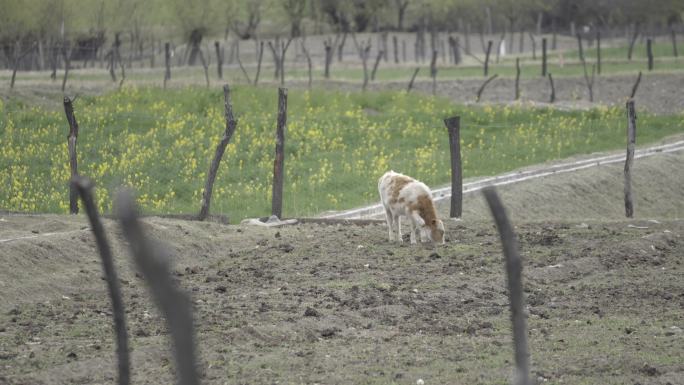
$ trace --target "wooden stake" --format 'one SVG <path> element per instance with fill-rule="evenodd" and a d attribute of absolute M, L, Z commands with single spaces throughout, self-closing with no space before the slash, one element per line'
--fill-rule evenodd
<path fill-rule="evenodd" d="M 626 105 L 628 118 L 627 139 L 627 151 L 624 169 L 624 191 L 625 209 L 626 217 L 631 218 L 633 217 L 633 199 L 631 187 L 631 170 L 633 161 L 636 137 L 636 121 L 637 117 L 633 100 L 629 100 Z"/>
<path fill-rule="evenodd" d="M 163 84 L 164 88 L 166 88 L 167 84 L 167 80 L 168 82 L 171 78 L 170 61 L 170 43 L 166 42 L 168 43 L 165 43 L 165 72 Z"/>
<path fill-rule="evenodd" d="M 259 77 L 261 71 L 262 59 L 263 61 L 264 42 L 260 40 L 259 49 L 258 59 L 257 66 L 257 70 L 255 76 L 254 83 L 255 87 L 258 83 Z"/>
<path fill-rule="evenodd" d="M 515 385 L 529 385 L 529 360 L 526 317 L 522 283 L 522 266 L 517 239 L 509 220 L 504 207 L 494 187 L 487 187 L 482 190 L 486 199 L 500 235 L 504 253 L 508 287 L 509 300 L 513 333 L 514 352 L 516 367 Z"/>
<path fill-rule="evenodd" d="M 601 75 L 601 35 L 599 30 L 597 30 L 596 35 L 596 41 L 597 43 L 596 47 L 597 51 L 597 74 Z"/>
<path fill-rule="evenodd" d="M 69 163 L 70 161 L 71 180 L 78 176 L 77 165 L 77 156 L 76 147 L 79 128 L 74 112 L 71 98 L 65 96 L 63 102 L 66 116 L 70 129 L 67 139 L 68 139 Z M 78 193 L 74 186 L 70 183 L 70 194 L 69 192 L 70 210 L 70 214 L 78 214 L 79 210 L 77 201 L 78 197 Z"/>
<path fill-rule="evenodd" d="M 515 89 L 515 100 L 519 100 L 520 96 L 519 85 L 519 81 L 521 72 L 520 65 L 520 59 L 516 57 L 516 70 Z"/>
<path fill-rule="evenodd" d="M 638 88 L 642 76 L 642 72 L 640 70 L 637 77 L 637 78 L 632 88 L 631 94 L 630 95 L 630 99 L 632 99 L 634 98 Z"/>
<path fill-rule="evenodd" d="M 648 66 L 648 71 L 652 71 L 654 67 L 654 63 L 652 45 L 652 39 L 648 38 L 650 39 L 647 39 L 647 46 Z"/>
<path fill-rule="evenodd" d="M 272 210 L 271 214 L 276 216 L 282 218 L 283 184 L 284 184 L 284 158 L 285 136 L 285 132 L 287 121 L 287 88 L 279 88 L 277 127 L 276 132 L 276 141 L 274 167 L 272 195 Z"/>
<path fill-rule="evenodd" d="M 430 65 L 430 75 L 432 79 L 432 94 L 436 96 L 436 82 L 437 70 L 436 63 L 438 54 L 437 50 L 433 50 L 433 53 Z"/>
<path fill-rule="evenodd" d="M 550 103 L 554 103 L 555 101 L 555 89 L 552 74 L 550 73 L 548 73 L 548 77 L 551 91 L 550 98 Z"/>
<path fill-rule="evenodd" d="M 203 195 L 200 212 L 198 216 L 198 220 L 205 220 L 208 216 L 213 189 L 213 185 L 217 174 L 218 168 L 225 150 L 233 135 L 237 125 L 237 121 L 234 117 L 230 95 L 230 89 L 228 85 L 224 85 L 223 89 L 224 93 L 224 106 L 226 127 L 222 138 L 216 148 L 214 157 L 211 163 L 204 190 Z"/>
<path fill-rule="evenodd" d="M 420 67 L 416 67 L 411 78 L 407 88 L 407 93 L 411 91 L 413 87 L 414 81 L 420 69 Z"/>
<path fill-rule="evenodd" d="M 542 38 L 542 76 L 545 77 L 547 73 L 547 42 L 546 38 Z"/>
<path fill-rule="evenodd" d="M 223 72 L 222 68 L 223 62 L 223 55 L 221 50 L 219 41 L 215 41 L 214 43 L 217 59 L 217 74 L 219 79 L 223 79 Z"/>
<path fill-rule="evenodd" d="M 485 58 L 484 67 L 484 75 L 485 77 L 488 76 L 489 65 L 489 61 L 492 45 L 493 43 L 490 39 L 487 44 L 487 48 L 485 54 L 486 54 Z"/>
<path fill-rule="evenodd" d="M 462 178 L 461 153 L 460 146 L 460 116 L 456 116 L 443 120 L 448 130 L 451 158 L 451 197 L 450 218 L 460 218 L 462 215 L 462 197 L 463 193 Z"/>

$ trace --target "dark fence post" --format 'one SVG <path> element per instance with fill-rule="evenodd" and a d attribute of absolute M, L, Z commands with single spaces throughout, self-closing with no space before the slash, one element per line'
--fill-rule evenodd
<path fill-rule="evenodd" d="M 519 100 L 520 96 L 519 85 L 519 81 L 521 73 L 520 64 L 520 59 L 516 57 L 516 70 L 515 89 L 515 100 Z"/>
<path fill-rule="evenodd" d="M 673 55 L 675 58 L 678 57 L 677 43 L 676 40 L 676 33 L 673 27 L 670 32 L 671 32 L 671 39 L 673 50 Z"/>
<path fill-rule="evenodd" d="M 636 136 L 636 119 L 637 119 L 633 100 L 629 100 L 626 105 L 628 118 L 627 141 L 627 151 L 624 169 L 624 196 L 626 217 L 631 218 L 633 217 L 633 200 L 631 188 L 631 169 L 633 161 Z"/>
<path fill-rule="evenodd" d="M 555 101 L 555 89 L 553 80 L 552 75 L 551 73 L 548 73 L 548 77 L 551 91 L 550 98 L 550 103 L 554 103 Z"/>
<path fill-rule="evenodd" d="M 484 75 L 485 77 L 488 76 L 488 72 L 489 68 L 488 69 L 490 55 L 493 42 L 490 40 L 489 40 L 487 45 L 486 54 L 484 65 Z"/>
<path fill-rule="evenodd" d="M 128 385 L 130 382 L 130 364 L 128 348 L 128 341 L 125 317 L 124 305 L 110 247 L 93 198 L 93 183 L 88 179 L 77 176 L 71 180 L 71 184 L 79 193 L 83 202 L 84 208 L 88 216 L 100 255 L 105 276 L 112 305 L 112 314 L 117 344 L 118 370 L 118 385 Z"/>
<path fill-rule="evenodd" d="M 545 77 L 547 73 L 547 42 L 546 38 L 542 38 L 542 76 Z"/>
<path fill-rule="evenodd" d="M 436 96 L 436 82 L 437 70 L 436 63 L 438 54 L 437 50 L 433 50 L 433 53 L 430 66 L 430 75 L 432 78 L 432 94 Z"/>
<path fill-rule="evenodd" d="M 450 218 L 460 218 L 462 215 L 462 169 L 460 143 L 460 116 L 456 116 L 443 120 L 448 130 L 451 156 L 451 197 Z"/>
<path fill-rule="evenodd" d="M 373 81 L 375 80 L 375 76 L 380 62 L 383 57 L 385 51 L 379 50 L 373 67 L 371 74 L 370 80 Z"/>
<path fill-rule="evenodd" d="M 411 91 L 413 87 L 414 81 L 420 69 L 420 67 L 417 67 L 414 71 L 407 88 L 407 93 Z"/>
<path fill-rule="evenodd" d="M 223 79 L 223 72 L 222 68 L 223 62 L 223 54 L 222 54 L 219 41 L 215 41 L 214 43 L 216 52 L 217 60 L 217 74 L 219 78 L 219 79 Z"/>
<path fill-rule="evenodd" d="M 70 129 L 69 133 L 67 137 L 68 141 L 68 146 L 71 175 L 72 179 L 78 176 L 77 165 L 77 156 L 76 147 L 79 127 L 75 117 L 72 102 L 73 101 L 67 97 L 65 97 L 63 102 L 66 116 Z M 78 205 L 78 193 L 74 186 L 71 183 L 69 189 L 70 213 L 73 214 L 78 214 L 79 210 Z"/>
<path fill-rule="evenodd" d="M 648 65 L 648 69 L 649 71 L 653 70 L 654 63 L 653 59 L 652 40 L 651 38 L 647 39 L 647 47 Z"/>
<path fill-rule="evenodd" d="M 199 221 L 207 218 L 209 211 L 210 204 L 213 191 L 213 187 L 218 169 L 220 163 L 225 150 L 233 135 L 238 121 L 234 118 L 230 96 L 230 89 L 228 85 L 224 85 L 223 89 L 224 93 L 224 103 L 226 127 L 222 138 L 216 148 L 215 155 L 212 161 L 205 185 L 200 212 L 198 216 Z"/>
<path fill-rule="evenodd" d="M 272 196 L 272 210 L 271 214 L 276 216 L 282 219 L 282 205 L 283 195 L 284 173 L 284 160 L 285 130 L 287 122 L 287 88 L 279 88 L 278 99 L 278 110 L 276 136 L 276 140 L 273 181 Z"/>
<path fill-rule="evenodd" d="M 394 60 L 395 64 L 398 64 L 399 62 L 399 52 L 398 39 L 396 35 L 393 35 L 392 39 L 393 43 Z"/>
<path fill-rule="evenodd" d="M 260 74 L 262 64 L 264 47 L 264 42 L 260 41 L 259 47 L 259 51 L 257 64 L 257 68 L 255 76 L 254 83 L 252 83 L 256 86 L 258 82 Z"/>
<path fill-rule="evenodd" d="M 165 72 L 163 85 L 165 89 L 166 88 L 167 82 L 171 79 L 170 58 L 170 43 L 166 42 L 168 43 L 165 43 Z"/>
<path fill-rule="evenodd" d="M 642 73 L 643 72 L 639 71 L 637 78 L 632 88 L 631 94 L 630 95 L 630 99 L 632 99 L 634 98 L 639 86 L 642 75 Z"/>
<path fill-rule="evenodd" d="M 585 60 L 584 55 L 582 40 L 581 34 L 578 31 L 576 34 L 576 37 L 578 45 L 578 52 L 580 61 L 584 61 Z"/>
<path fill-rule="evenodd" d="M 514 349 L 516 368 L 516 377 L 513 383 L 517 385 L 529 385 L 529 362 L 526 318 L 524 310 L 524 301 L 522 283 L 522 264 L 518 249 L 518 242 L 503 205 L 498 196 L 494 187 L 486 187 L 483 192 L 493 216 L 501 239 L 505 260 L 513 335 Z"/>
<path fill-rule="evenodd" d="M 596 36 L 596 40 L 597 46 L 596 44 L 597 54 L 597 72 L 600 76 L 601 72 L 601 35 L 599 30 L 597 30 Z"/>

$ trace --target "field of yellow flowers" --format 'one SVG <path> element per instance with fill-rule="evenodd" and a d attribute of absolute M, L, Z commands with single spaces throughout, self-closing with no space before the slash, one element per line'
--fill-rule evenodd
<path fill-rule="evenodd" d="M 347 93 L 318 90 L 290 90 L 286 138 L 284 216 L 303 216 L 377 201 L 376 179 L 389 168 L 417 177 L 432 186 L 449 182 L 448 136 L 442 119 L 460 114 L 464 177 L 494 174 L 535 163 L 576 154 L 624 147 L 626 121 L 624 109 L 603 107 L 584 112 L 532 108 L 528 106 L 455 106 L 445 99 L 407 93 Z M 143 211 L 154 214 L 198 212 L 208 166 L 225 127 L 221 89 L 191 88 L 165 91 L 157 88 L 126 87 L 120 91 L 100 96 L 78 98 L 74 105 L 80 129 L 78 140 L 79 173 L 96 181 L 97 202 L 102 212 L 111 212 L 113 193 L 122 185 L 136 189 Z M 32 107 L 11 100 L 0 103 L 0 209 L 23 212 L 68 213 L 68 189 L 69 171 L 66 136 L 69 129 L 62 110 Z M 228 215 L 232 220 L 269 215 L 275 139 L 277 89 L 238 87 L 233 90 L 233 106 L 239 124 L 221 164 L 214 189 L 211 212 Z M 638 125 L 638 143 L 649 142 L 684 130 L 684 116 L 652 116 L 641 112 Z"/>

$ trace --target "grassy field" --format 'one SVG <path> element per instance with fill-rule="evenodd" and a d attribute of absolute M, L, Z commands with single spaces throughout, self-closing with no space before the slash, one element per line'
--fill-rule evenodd
<path fill-rule="evenodd" d="M 442 120 L 447 116 L 460 115 L 462 120 L 461 142 L 465 177 L 495 174 L 518 167 L 576 154 L 624 147 L 625 120 L 623 109 L 600 107 L 586 112 L 518 107 L 470 107 L 453 105 L 445 99 L 402 93 L 349 93 L 291 90 L 289 97 L 289 114 L 286 142 L 284 214 L 288 216 L 315 214 L 325 210 L 345 208 L 377 200 L 376 180 L 385 170 L 392 169 L 412 175 L 431 185 L 443 184 L 449 181 L 448 139 Z M 224 128 L 222 94 L 218 89 L 191 88 L 166 91 L 155 88 L 125 88 L 121 91 L 93 97 L 80 97 L 74 104 L 81 131 L 78 140 L 79 172 L 94 179 L 99 187 L 97 201 L 102 211 L 111 211 L 112 194 L 121 184 L 136 188 L 143 209 L 149 213 L 192 213 L 198 210 L 208 165 Z M 66 139 L 68 128 L 62 111 L 31 107 L 16 101 L 0 105 L 0 184 L 0 201 L 3 209 L 31 212 L 65 213 L 68 209 L 67 185 L 69 174 Z M 268 215 L 270 203 L 277 97 L 275 89 L 239 87 L 233 91 L 234 110 L 239 120 L 236 133 L 227 149 L 215 185 L 212 212 L 226 214 L 234 221 L 246 217 Z M 638 143 L 647 143 L 683 130 L 684 116 L 656 116 L 640 113 Z"/>

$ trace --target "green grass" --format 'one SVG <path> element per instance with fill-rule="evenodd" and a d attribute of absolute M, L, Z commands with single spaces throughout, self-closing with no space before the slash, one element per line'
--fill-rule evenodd
<path fill-rule="evenodd" d="M 395 93 L 351 93 L 291 90 L 288 103 L 288 127 L 286 137 L 284 216 L 311 215 L 325 210 L 347 208 L 377 200 L 376 181 L 385 170 L 393 169 L 416 177 L 433 186 L 450 181 L 448 139 L 442 120 L 447 116 L 460 115 L 462 120 L 462 151 L 465 177 L 496 174 L 519 167 L 576 154 L 624 147 L 625 118 L 622 109 L 602 107 L 586 112 L 520 107 L 469 107 L 452 105 L 449 100 L 415 94 Z M 97 200 L 101 210 L 110 211 L 114 192 L 121 184 L 137 189 L 142 207 L 147 213 L 193 213 L 198 211 L 208 166 L 224 128 L 222 93 L 217 89 L 191 88 L 171 90 L 126 87 L 121 91 L 93 97 L 82 96 L 74 104 L 81 131 L 78 138 L 79 172 L 94 179 L 98 186 Z M 0 201 L 3 209 L 32 212 L 66 213 L 68 209 L 67 185 L 69 173 L 66 139 L 68 128 L 62 110 L 47 110 L 11 100 L 0 106 Z M 275 89 L 238 87 L 233 92 L 234 111 L 240 123 L 223 159 L 214 190 L 211 212 L 229 215 L 233 219 L 269 215 L 277 98 Z M 655 116 L 640 112 L 638 143 L 647 143 L 684 130 L 684 116 Z"/>

